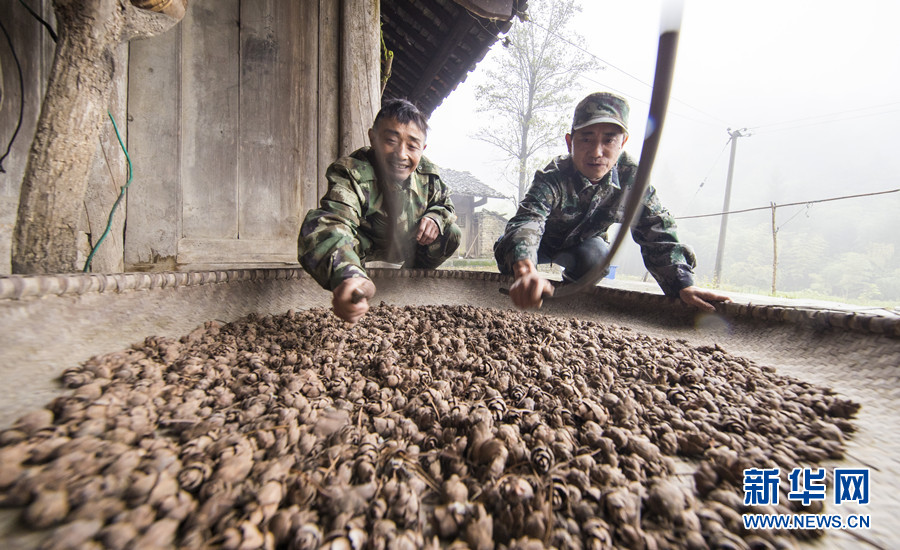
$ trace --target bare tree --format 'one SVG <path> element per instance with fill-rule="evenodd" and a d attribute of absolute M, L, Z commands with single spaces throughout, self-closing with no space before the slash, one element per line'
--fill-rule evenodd
<path fill-rule="evenodd" d="M 570 23 L 580 10 L 573 0 L 531 0 L 528 15 L 516 23 L 503 42 L 505 49 L 497 68 L 486 72 L 487 84 L 478 86 L 476 92 L 479 111 L 493 114 L 492 125 L 479 131 L 475 137 L 499 148 L 516 166 L 518 178 L 518 197 L 520 201 L 526 192 L 534 162 L 533 157 L 554 142 L 563 138 L 569 124 L 568 110 L 573 107 L 572 92 L 577 90 L 576 78 L 579 74 L 596 68 L 595 62 L 571 44 L 579 42 L 579 37 L 570 27 Z"/>
<path fill-rule="evenodd" d="M 132 39 L 158 34 L 170 28 L 184 17 L 187 0 L 133 0 L 129 3 L 118 0 L 53 0 L 58 27 L 58 41 L 54 60 L 21 187 L 18 215 L 13 237 L 12 272 L 25 274 L 70 272 L 76 268 L 76 233 L 92 161 L 116 74 L 124 68 L 116 66 L 114 52 L 117 46 Z"/>

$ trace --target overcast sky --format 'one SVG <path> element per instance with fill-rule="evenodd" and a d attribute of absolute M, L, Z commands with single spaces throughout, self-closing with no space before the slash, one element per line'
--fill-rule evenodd
<path fill-rule="evenodd" d="M 893 0 L 862 0 L 852 3 L 825 0 L 756 0 L 750 1 L 686 0 L 673 88 L 661 146 L 651 178 L 667 206 L 677 215 L 703 214 L 721 209 L 729 156 L 727 128 L 750 128 L 751 137 L 739 139 L 731 209 L 886 190 L 900 187 L 900 155 L 897 150 L 900 119 L 900 3 Z M 574 24 L 585 40 L 576 40 L 606 68 L 580 78 L 581 95 L 604 88 L 625 95 L 631 103 L 631 139 L 625 149 L 639 157 L 654 70 L 659 26 L 660 1 L 582 0 L 583 13 Z M 498 46 L 433 114 L 427 154 L 440 165 L 470 171 L 494 188 L 511 193 L 513 188 L 499 180 L 504 166 L 499 152 L 471 137 L 477 126 L 473 91 L 490 59 L 501 50 Z M 882 204 L 900 208 L 900 193 L 884 197 Z M 566 152 L 560 135 L 558 153 Z"/>
<path fill-rule="evenodd" d="M 730 149 L 728 129 L 749 128 L 750 137 L 739 137 L 729 211 L 900 189 L 900 3 L 895 0 L 860 0 L 854 3 L 832 0 L 685 0 L 673 86 L 663 136 L 650 179 L 666 207 L 677 217 L 722 212 Z M 624 94 L 631 104 L 630 138 L 625 149 L 639 159 L 658 46 L 660 0 L 581 0 L 583 12 L 574 23 L 583 38 L 572 41 L 597 58 L 604 68 L 580 78 L 579 98 L 593 91 L 606 90 Z M 503 193 L 514 194 L 499 151 L 471 137 L 479 126 L 473 91 L 500 48 L 496 45 L 473 73 L 438 107 L 431 119 L 427 155 L 439 165 L 469 171 Z M 835 254 L 864 247 L 873 234 L 900 251 L 900 192 L 872 197 L 777 209 L 779 235 L 832 232 L 828 239 Z M 678 221 L 680 235 L 697 249 L 700 274 L 708 277 L 713 265 L 721 217 Z M 742 227 L 758 229 L 760 242 L 753 247 L 770 248 L 772 239 L 762 228 L 771 225 L 771 212 L 763 211 L 729 217 L 729 236 Z M 643 271 L 636 249 L 628 238 L 617 262 L 631 271 Z M 502 201 L 489 201 L 488 207 L 511 216 L 513 209 Z M 747 252 L 726 247 L 725 261 Z M 560 136 L 555 154 L 565 153 L 564 138 Z"/>

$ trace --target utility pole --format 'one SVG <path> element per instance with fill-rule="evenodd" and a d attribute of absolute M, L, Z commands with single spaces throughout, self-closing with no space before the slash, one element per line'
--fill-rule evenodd
<path fill-rule="evenodd" d="M 747 127 L 732 131 L 729 127 L 726 131 L 730 134 L 731 147 L 725 194 L 722 210 L 722 216 L 718 243 L 715 264 L 713 286 L 718 286 L 720 280 L 722 260 L 724 249 L 728 217 L 728 213 L 730 206 L 730 199 L 737 143 L 737 138 L 750 136 Z"/>

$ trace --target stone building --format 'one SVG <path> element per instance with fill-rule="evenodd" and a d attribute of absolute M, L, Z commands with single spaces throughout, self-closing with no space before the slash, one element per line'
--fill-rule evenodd
<path fill-rule="evenodd" d="M 462 232 L 462 239 L 458 255 L 467 258 L 484 257 L 481 253 L 483 248 L 480 242 L 480 230 L 474 208 L 485 205 L 488 198 L 507 198 L 506 196 L 483 183 L 469 172 L 443 168 L 440 175 L 451 191 L 451 199 L 454 204 L 458 218 L 457 222 Z"/>

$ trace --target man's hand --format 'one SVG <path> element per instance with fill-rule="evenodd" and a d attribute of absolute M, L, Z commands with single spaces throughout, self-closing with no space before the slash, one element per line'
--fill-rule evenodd
<path fill-rule="evenodd" d="M 368 300 L 374 296 L 376 289 L 372 281 L 363 277 L 354 277 L 345 280 L 333 290 L 332 304 L 335 315 L 350 324 L 354 324 L 367 313 L 369 306 Z"/>
<path fill-rule="evenodd" d="M 421 245 L 428 245 L 435 241 L 440 232 L 437 223 L 431 217 L 425 216 L 420 221 L 416 237 L 417 243 Z"/>
<path fill-rule="evenodd" d="M 711 302 L 731 302 L 731 298 L 721 294 L 694 286 L 690 286 L 681 290 L 679 294 L 680 298 L 685 304 L 710 312 L 715 311 L 715 306 Z"/>
<path fill-rule="evenodd" d="M 542 304 L 543 296 L 552 296 L 554 289 L 550 281 L 538 275 L 535 265 L 528 259 L 516 262 L 513 267 L 513 272 L 516 279 L 508 292 L 515 306 L 523 309 L 530 308 L 539 308 Z"/>

